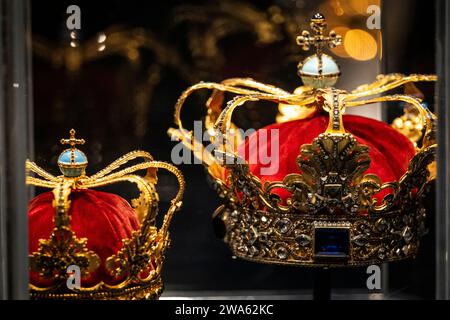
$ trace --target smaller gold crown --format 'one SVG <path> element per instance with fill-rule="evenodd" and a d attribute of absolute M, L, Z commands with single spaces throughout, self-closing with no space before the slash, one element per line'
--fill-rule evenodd
<path fill-rule="evenodd" d="M 30 296 L 35 299 L 149 299 L 159 297 L 163 288 L 161 273 L 165 252 L 170 242 L 168 228 L 173 215 L 181 206 L 185 183 L 181 172 L 175 167 L 165 162 L 155 161 L 149 153 L 142 151 L 133 151 L 121 157 L 99 172 L 91 176 L 84 174 L 88 162 L 86 155 L 74 147 L 78 144 L 85 144 L 84 139 L 75 139 L 75 130 L 71 129 L 70 138 L 61 140 L 61 144 L 69 144 L 71 148 L 63 151 L 57 161 L 63 176 L 55 176 L 45 171 L 34 163 L 27 160 L 26 165 L 27 174 L 26 184 L 52 189 L 53 201 L 51 205 L 54 209 L 53 220 L 54 227 L 48 239 L 39 239 L 38 250 L 30 254 L 30 270 L 50 284 L 46 285 L 30 282 Z M 136 185 L 139 191 L 139 196 L 131 202 L 139 227 L 131 233 L 131 237 L 122 240 L 122 248 L 101 262 L 100 253 L 89 249 L 90 239 L 77 237 L 71 215 L 71 208 L 76 200 L 71 197 L 93 188 L 102 187 L 119 182 L 130 182 Z M 164 217 L 162 225 L 158 230 L 155 224 L 155 220 L 158 213 L 158 195 L 155 188 L 157 181 L 157 169 L 164 169 L 175 175 L 179 184 L 179 189 Z M 66 284 L 69 276 L 68 269 L 72 265 L 79 266 L 82 277 L 88 277 L 102 265 L 110 277 L 118 280 L 113 283 L 99 281 L 88 286 L 83 286 L 69 289 Z M 144 177 L 135 173 L 143 170 L 147 173 Z M 133 161 L 133 165 L 125 166 L 129 161 Z M 93 217 L 98 208 L 91 212 Z M 119 211 L 124 208 L 112 208 Z"/>

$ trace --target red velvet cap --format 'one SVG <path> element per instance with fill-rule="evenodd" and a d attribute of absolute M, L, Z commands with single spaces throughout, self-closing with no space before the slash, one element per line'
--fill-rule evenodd
<path fill-rule="evenodd" d="M 105 268 L 105 260 L 119 251 L 122 247 L 122 240 L 129 238 L 134 230 L 138 230 L 140 226 L 135 211 L 126 200 L 114 194 L 92 190 L 73 190 L 69 197 L 71 201 L 69 212 L 71 219 L 70 227 L 78 238 L 88 238 L 87 245 L 88 249 L 93 251 L 100 257 L 101 263 L 100 267 L 87 278 L 81 281 L 82 286 L 90 286 L 101 281 L 111 284 L 119 280 L 109 275 Z M 36 197 L 30 202 L 28 211 L 29 225 L 29 250 L 30 254 L 38 250 L 39 239 L 48 239 L 54 227 L 55 210 L 52 204 L 54 197 L 53 192 L 45 192 Z M 46 286 L 52 284 L 52 280 L 43 278 L 35 272 L 30 272 L 30 282 L 35 285 Z"/>
<path fill-rule="evenodd" d="M 326 131 L 329 121 L 329 115 L 322 113 L 315 113 L 312 117 L 278 124 L 273 124 L 257 131 L 251 136 L 238 148 L 238 152 L 249 164 L 251 172 L 260 178 L 262 182 L 269 181 L 282 181 L 285 176 L 291 173 L 301 173 L 296 161 L 302 145 L 311 143 L 320 134 Z M 368 147 L 371 160 L 370 168 L 365 172 L 375 174 L 384 182 L 396 181 L 406 172 L 409 162 L 415 153 L 415 148 L 409 139 L 386 124 L 376 120 L 354 115 L 343 115 L 344 126 L 347 132 L 353 134 L 358 142 Z M 271 161 L 275 161 L 272 165 L 279 168 L 274 174 L 263 175 L 261 169 L 269 167 L 271 165 L 261 163 L 260 157 L 256 163 L 249 160 L 255 159 L 255 154 L 272 156 L 271 145 L 274 139 L 279 137 L 279 158 L 272 158 Z M 274 193 L 280 196 L 284 201 L 291 195 L 288 191 L 281 189 L 274 189 Z M 375 196 L 379 201 L 389 190 L 385 190 Z M 278 137 L 271 135 L 271 129 L 278 129 Z M 267 138 L 261 139 L 260 137 L 262 130 L 266 131 Z M 258 141 L 258 143 L 249 143 L 252 141 Z"/>

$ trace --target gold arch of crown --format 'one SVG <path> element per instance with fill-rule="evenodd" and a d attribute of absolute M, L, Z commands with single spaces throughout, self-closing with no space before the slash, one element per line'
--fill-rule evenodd
<path fill-rule="evenodd" d="M 185 184 L 183 176 L 177 168 L 165 162 L 155 161 L 147 151 L 132 151 L 118 159 L 97 173 L 91 176 L 84 175 L 74 178 L 53 175 L 47 172 L 31 161 L 26 161 L 26 184 L 53 190 L 54 197 L 53 206 L 55 210 L 55 226 L 49 239 L 41 239 L 38 250 L 30 255 L 30 268 L 44 277 L 51 277 L 56 283 L 48 287 L 40 287 L 30 284 L 31 297 L 36 298 L 52 298 L 73 299 L 96 298 L 101 299 L 120 298 L 157 298 L 162 290 L 162 281 L 160 276 L 164 254 L 170 241 L 168 228 L 174 213 L 181 207 Z M 133 232 L 131 238 L 123 240 L 123 246 L 121 250 L 106 260 L 106 269 L 113 275 L 123 279 L 120 283 L 113 285 L 101 282 L 91 287 L 85 287 L 72 291 L 64 287 L 67 268 L 71 264 L 79 265 L 83 276 L 98 269 L 101 260 L 95 252 L 88 250 L 86 238 L 78 239 L 70 227 L 70 195 L 73 190 L 95 188 L 120 182 L 130 182 L 136 185 L 140 192 L 139 197 L 130 201 L 141 225 L 139 230 Z M 179 189 L 164 218 L 161 228 L 157 230 L 155 220 L 158 213 L 158 197 L 155 187 L 157 180 L 156 169 L 166 169 L 178 179 Z M 70 144 L 73 149 L 76 144 L 84 143 L 84 139 L 75 139 L 75 131 L 71 129 L 71 139 L 62 139 L 61 144 Z M 136 159 L 140 162 L 128 167 L 124 167 L 128 162 Z M 140 274 L 149 268 L 153 268 L 144 278 Z M 146 176 L 140 176 L 135 173 L 146 169 Z M 63 244 L 60 239 L 66 239 Z"/>

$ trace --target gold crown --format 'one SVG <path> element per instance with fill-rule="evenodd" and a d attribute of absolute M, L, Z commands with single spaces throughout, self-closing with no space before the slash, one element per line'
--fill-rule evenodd
<path fill-rule="evenodd" d="M 429 169 L 434 162 L 437 145 L 435 140 L 436 118 L 419 98 L 405 94 L 377 96 L 403 85 L 423 81 L 437 81 L 436 75 L 417 75 L 406 76 L 399 74 L 379 75 L 373 83 L 363 85 L 350 92 L 332 88 L 341 71 L 332 58 L 322 53 L 323 47 L 336 47 L 342 40 L 333 32 L 324 36 L 325 18 L 317 13 L 311 21 L 314 37 L 305 30 L 296 42 L 306 50 L 311 46 L 317 46 L 317 53 L 299 65 L 299 74 L 306 85 L 291 93 L 276 87 L 248 79 L 234 78 L 218 83 L 203 82 L 190 87 L 180 96 L 175 109 L 175 119 L 178 129 L 169 129 L 169 135 L 180 141 L 202 160 L 225 203 L 214 212 L 213 217 L 222 224 L 225 239 L 235 256 L 256 262 L 308 266 L 356 266 L 404 259 L 417 254 L 420 237 L 426 232 L 425 221 L 426 213 L 422 201 L 434 176 Z M 309 143 L 302 146 L 296 162 L 301 173 L 287 174 L 282 181 L 264 182 L 251 171 L 248 163 L 238 155 L 236 146 L 243 142 L 231 120 L 233 111 L 247 102 L 267 101 L 279 104 L 280 111 L 289 111 L 292 119 L 305 118 L 318 107 L 329 114 L 328 128 Z M 408 169 L 399 180 L 383 183 L 375 174 L 365 174 L 370 164 L 369 148 L 356 140 L 355 136 L 345 130 L 342 116 L 346 108 L 388 101 L 404 102 L 416 110 L 417 119 L 423 129 L 420 146 L 409 163 Z M 180 116 L 182 106 L 188 97 L 198 89 L 212 89 L 213 93 L 207 102 L 208 113 L 205 124 L 215 145 L 215 154 L 210 153 L 192 133 L 184 129 Z M 285 203 L 274 193 L 274 189 L 283 189 L 290 194 Z M 225 92 L 235 94 L 222 111 Z M 378 203 L 374 196 L 381 192 L 389 192 Z"/>
<path fill-rule="evenodd" d="M 166 162 L 154 161 L 149 153 L 142 151 L 133 151 L 121 157 L 99 172 L 91 176 L 86 175 L 87 158 L 81 151 L 75 148 L 75 144 L 84 144 L 84 140 L 75 138 L 75 132 L 72 128 L 70 139 L 62 139 L 61 144 L 70 144 L 71 148 L 62 152 L 57 162 L 63 175 L 55 177 L 30 161 L 26 162 L 27 175 L 26 184 L 51 189 L 54 196 L 52 205 L 54 209 L 54 227 L 48 239 L 39 239 L 38 251 L 30 253 L 30 271 L 37 273 L 41 277 L 50 281 L 50 285 L 30 283 L 30 294 L 34 299 L 149 299 L 158 298 L 163 288 L 161 273 L 165 252 L 170 243 L 168 228 L 173 215 L 181 206 L 185 184 L 181 171 Z M 71 195 L 82 190 L 106 186 L 119 182 L 130 182 L 136 185 L 139 190 L 139 197 L 130 202 L 139 223 L 139 228 L 131 233 L 131 237 L 122 240 L 122 248 L 104 261 L 106 271 L 113 277 L 117 277 L 121 281 L 112 284 L 100 281 L 89 286 L 70 289 L 66 285 L 69 275 L 67 271 L 72 264 L 78 266 L 84 278 L 98 269 L 101 262 L 98 252 L 88 249 L 90 239 L 78 238 L 71 224 L 71 216 L 69 211 L 73 202 Z M 164 169 L 175 175 L 179 184 L 179 189 L 164 217 L 162 227 L 158 230 L 155 224 L 155 220 L 158 213 L 158 195 L 155 188 L 157 181 L 157 169 Z M 145 176 L 136 175 L 136 172 L 146 170 Z M 124 167 L 131 160 L 135 164 Z"/>

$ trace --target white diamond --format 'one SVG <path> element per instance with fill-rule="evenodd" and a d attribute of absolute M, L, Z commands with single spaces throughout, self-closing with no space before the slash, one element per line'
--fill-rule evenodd
<path fill-rule="evenodd" d="M 291 221 L 288 219 L 285 218 L 280 220 L 277 223 L 277 228 L 279 232 L 283 234 L 288 232 L 290 228 L 291 224 Z"/>
<path fill-rule="evenodd" d="M 298 244 L 303 247 L 307 246 L 311 242 L 311 238 L 308 236 L 304 234 L 301 234 L 295 239 Z"/>
<path fill-rule="evenodd" d="M 285 260 L 287 257 L 287 251 L 284 247 L 280 247 L 279 249 L 278 247 L 277 253 L 277 257 L 282 260 Z"/>

